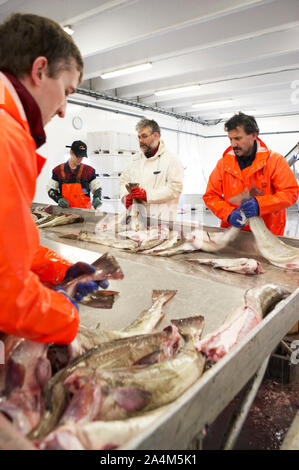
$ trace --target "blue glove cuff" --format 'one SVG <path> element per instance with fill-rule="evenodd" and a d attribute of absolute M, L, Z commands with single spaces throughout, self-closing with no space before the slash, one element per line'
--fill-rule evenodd
<path fill-rule="evenodd" d="M 61 286 L 56 286 L 58 287 L 54 287 L 54 290 L 60 293 L 66 297 L 73 305 L 77 310 L 78 312 L 79 310 L 79 309 L 78 305 L 75 300 L 71 298 L 67 295 L 65 291 Z"/>

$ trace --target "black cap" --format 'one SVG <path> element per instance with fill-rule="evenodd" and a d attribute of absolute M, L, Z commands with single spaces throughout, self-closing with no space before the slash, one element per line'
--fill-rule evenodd
<path fill-rule="evenodd" d="M 87 158 L 87 145 L 83 142 L 79 140 L 80 141 L 74 141 L 71 146 L 66 145 L 68 146 L 65 147 L 71 148 L 72 152 L 74 153 L 76 157 L 80 158 L 85 157 Z"/>

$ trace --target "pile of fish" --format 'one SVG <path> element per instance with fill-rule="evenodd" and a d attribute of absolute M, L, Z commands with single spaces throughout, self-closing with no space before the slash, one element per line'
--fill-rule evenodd
<path fill-rule="evenodd" d="M 80 223 L 84 222 L 84 218 L 75 214 L 69 214 L 63 213 L 53 214 L 53 210 L 52 206 L 36 206 L 32 211 L 32 215 L 34 219 L 36 224 L 39 228 L 59 226 L 60 225 L 64 225 L 76 223 Z"/>
<path fill-rule="evenodd" d="M 4 413 L 22 433 L 28 437 L 40 449 L 113 449 L 123 445 L 131 438 L 143 431 L 162 415 L 170 405 L 202 376 L 206 363 L 215 363 L 244 338 L 274 306 L 289 294 L 285 289 L 272 285 L 265 285 L 260 288 L 250 289 L 245 293 L 244 305 L 226 319 L 223 325 L 214 332 L 201 339 L 205 319 L 200 315 L 174 320 L 162 331 L 155 329 L 163 316 L 163 306 L 175 296 L 176 291 L 153 291 L 151 307 L 145 311 L 130 325 L 121 331 L 105 332 L 100 330 L 81 327 L 73 343 L 67 346 L 39 344 L 10 336 L 0 338 L 5 342 L 5 365 L 0 366 L 0 412 Z"/>

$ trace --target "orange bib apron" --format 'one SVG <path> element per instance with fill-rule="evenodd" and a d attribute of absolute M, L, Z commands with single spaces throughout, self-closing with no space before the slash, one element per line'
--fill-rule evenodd
<path fill-rule="evenodd" d="M 81 163 L 79 171 L 76 178 L 77 183 L 62 183 L 62 195 L 69 203 L 69 207 L 85 208 L 89 209 L 93 208 L 91 206 L 90 197 L 84 195 L 80 181 L 83 169 L 83 165 Z M 63 180 L 65 180 L 64 164 L 61 164 L 61 172 Z"/>

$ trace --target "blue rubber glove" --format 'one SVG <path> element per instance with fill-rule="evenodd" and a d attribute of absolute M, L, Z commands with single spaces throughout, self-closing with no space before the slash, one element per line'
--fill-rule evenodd
<path fill-rule="evenodd" d="M 238 228 L 243 228 L 244 224 L 244 222 L 242 222 L 242 217 L 239 207 L 238 209 L 234 209 L 230 214 L 227 220 L 228 220 L 228 223 Z"/>
<path fill-rule="evenodd" d="M 55 289 L 54 290 L 60 293 L 66 297 L 73 305 L 77 310 L 78 312 L 79 310 L 79 309 L 78 305 L 75 300 L 68 296 L 65 291 L 61 286 L 57 286 L 53 288 Z"/>
<path fill-rule="evenodd" d="M 105 289 L 109 286 L 109 282 L 106 280 L 99 281 L 95 281 L 79 282 L 76 287 L 75 299 L 79 301 L 84 297 L 90 293 L 97 291 L 99 287 Z M 83 274 L 91 274 L 96 271 L 95 267 L 87 263 L 83 262 L 77 262 L 68 268 L 65 275 L 64 281 L 68 281 L 74 279 L 79 276 Z"/>
<path fill-rule="evenodd" d="M 240 207 L 240 208 L 245 214 L 246 218 L 254 217 L 259 215 L 259 205 L 256 199 L 257 198 L 252 197 L 247 201 L 243 202 Z"/>

